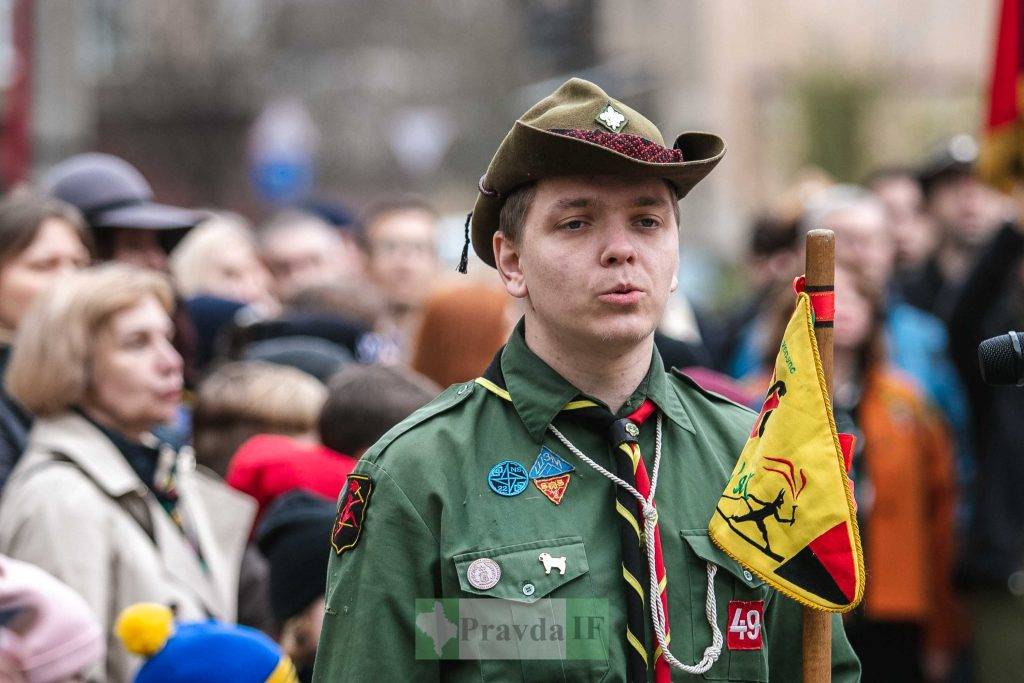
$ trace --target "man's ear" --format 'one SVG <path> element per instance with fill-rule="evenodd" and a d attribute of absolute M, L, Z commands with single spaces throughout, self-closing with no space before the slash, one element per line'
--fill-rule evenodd
<path fill-rule="evenodd" d="M 675 292 L 678 288 L 679 282 L 678 275 L 674 273 L 671 281 L 670 292 Z"/>
<path fill-rule="evenodd" d="M 508 293 L 513 297 L 522 299 L 528 296 L 528 291 L 521 265 L 520 255 L 516 246 L 499 230 L 492 235 L 492 245 L 497 271 Z"/>

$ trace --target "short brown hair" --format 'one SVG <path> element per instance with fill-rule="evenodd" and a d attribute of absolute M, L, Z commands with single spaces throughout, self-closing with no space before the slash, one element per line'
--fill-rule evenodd
<path fill-rule="evenodd" d="M 79 211 L 73 206 L 60 200 L 40 194 L 26 187 L 19 187 L 9 192 L 0 199 L 0 267 L 26 249 L 35 239 L 43 223 L 49 219 L 58 219 L 70 224 L 90 254 L 94 251 L 91 236 Z"/>
<path fill-rule="evenodd" d="M 499 230 L 513 245 L 517 244 L 522 232 L 526 216 L 536 195 L 536 184 L 531 182 L 516 189 L 507 197 L 501 208 L 499 216 Z"/>
<path fill-rule="evenodd" d="M 536 195 L 536 182 L 531 182 L 517 188 L 509 194 L 502 206 L 499 215 L 499 230 L 514 246 L 521 236 L 526 217 Z M 664 180 L 672 199 L 671 205 L 678 228 L 679 227 L 680 215 L 676 190 L 673 184 L 666 180 Z"/>
<path fill-rule="evenodd" d="M 39 297 L 31 306 L 16 334 L 6 377 L 6 386 L 10 394 L 32 413 L 43 417 L 59 414 L 82 400 L 90 381 L 89 374 L 96 340 L 115 314 L 136 305 L 148 297 L 154 297 L 169 315 L 175 309 L 172 289 L 166 277 L 155 272 L 123 264 L 112 263 L 74 273 Z"/>
<path fill-rule="evenodd" d="M 314 432 L 319 414 L 327 396 L 326 387 L 315 378 L 297 369 L 261 361 L 242 361 L 224 364 L 208 375 L 198 387 L 193 418 L 193 438 L 197 461 L 224 477 L 232 456 L 246 439 L 261 433 L 268 433 L 295 436 Z"/>
<path fill-rule="evenodd" d="M 412 371 L 377 365 L 359 365 L 351 364 L 340 371 L 328 381 L 328 397 L 320 416 L 318 424 L 321 442 L 330 449 L 349 455 L 359 455 L 389 430 L 432 399 L 439 391 L 439 387 L 428 379 Z"/>

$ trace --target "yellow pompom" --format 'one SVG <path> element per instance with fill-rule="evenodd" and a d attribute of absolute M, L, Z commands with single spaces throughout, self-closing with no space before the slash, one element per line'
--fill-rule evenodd
<path fill-rule="evenodd" d="M 141 656 L 149 657 L 160 651 L 174 631 L 174 622 L 172 610 L 163 605 L 152 603 L 138 603 L 127 608 L 120 613 L 115 625 L 115 633 L 129 652 Z"/>

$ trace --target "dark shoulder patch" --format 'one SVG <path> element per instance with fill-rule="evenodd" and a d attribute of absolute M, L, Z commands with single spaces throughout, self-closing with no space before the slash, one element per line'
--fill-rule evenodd
<path fill-rule="evenodd" d="M 372 446 L 364 453 L 361 459 L 373 461 L 395 440 L 405 433 L 460 404 L 472 395 L 476 386 L 473 380 L 450 386 L 429 403 L 415 411 L 411 415 L 387 432 Z"/>
<path fill-rule="evenodd" d="M 670 374 L 679 380 L 684 384 L 692 388 L 713 402 L 718 403 L 722 403 L 739 408 L 752 414 L 756 414 L 756 411 L 745 405 L 735 401 L 719 393 L 710 390 L 703 386 L 691 377 L 687 375 L 677 368 L 672 368 Z"/>

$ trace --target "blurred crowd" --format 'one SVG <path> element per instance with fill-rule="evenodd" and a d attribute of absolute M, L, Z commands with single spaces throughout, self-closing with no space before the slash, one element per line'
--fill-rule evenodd
<path fill-rule="evenodd" d="M 130 163 L 107 154 L 82 154 L 46 169 L 37 185 L 11 188 L 0 206 L 0 680 L 194 681 L 201 666 L 232 681 L 309 680 L 319 634 L 335 500 L 355 462 L 369 446 L 449 385 L 479 376 L 520 317 L 517 305 L 486 272 L 460 279 L 438 259 L 438 214 L 422 197 L 391 195 L 356 212 L 320 203 L 291 207 L 256 225 L 229 211 L 184 209 L 158 203 L 146 179 Z M 661 356 L 716 392 L 759 409 L 793 300 L 792 281 L 802 271 L 804 235 L 825 226 L 837 234 L 834 408 L 839 428 L 859 436 L 852 471 L 867 565 L 867 598 L 846 620 L 846 632 L 863 663 L 865 680 L 989 681 L 1024 668 L 1019 640 L 1024 628 L 1024 510 L 1014 504 L 1024 471 L 1024 393 L 981 383 L 976 358 L 978 341 L 1024 324 L 1024 236 L 1013 200 L 983 184 L 975 174 L 976 143 L 958 135 L 912 166 L 878 169 L 859 185 L 837 184 L 821 171 L 807 170 L 750 224 L 748 244 L 736 246 L 749 294 L 723 312 L 696 310 L 682 297 L 674 299 L 655 340 Z"/>

